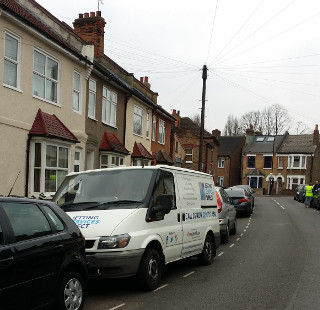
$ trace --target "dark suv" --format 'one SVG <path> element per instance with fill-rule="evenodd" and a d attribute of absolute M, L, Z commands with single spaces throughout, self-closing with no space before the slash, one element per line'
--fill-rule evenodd
<path fill-rule="evenodd" d="M 0 306 L 1 310 L 14 309 L 36 309 L 44 307 L 58 309 L 75 309 L 79 310 L 83 308 L 86 289 L 87 267 L 85 252 L 84 239 L 80 231 L 71 218 L 54 203 L 41 200 L 7 197 L 0 197 Z"/>

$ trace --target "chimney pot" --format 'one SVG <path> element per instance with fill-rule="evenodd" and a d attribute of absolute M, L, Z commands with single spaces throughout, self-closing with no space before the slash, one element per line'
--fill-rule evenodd
<path fill-rule="evenodd" d="M 315 130 L 318 130 L 318 124 L 315 125 Z"/>
<path fill-rule="evenodd" d="M 88 18 L 89 17 L 89 13 L 84 13 L 84 18 Z"/>
<path fill-rule="evenodd" d="M 177 110 L 173 109 L 173 115 L 176 115 L 176 111 Z"/>
<path fill-rule="evenodd" d="M 82 19 L 83 17 L 83 13 L 79 13 L 79 18 Z"/>
<path fill-rule="evenodd" d="M 90 12 L 90 17 L 95 17 L 95 12 Z"/>
<path fill-rule="evenodd" d="M 102 17 L 101 16 L 101 11 L 96 11 L 96 16 Z"/>
<path fill-rule="evenodd" d="M 148 83 L 148 76 L 146 76 L 145 79 L 145 83 Z"/>
<path fill-rule="evenodd" d="M 140 82 L 144 83 L 143 82 L 144 78 L 142 77 L 140 77 Z"/>

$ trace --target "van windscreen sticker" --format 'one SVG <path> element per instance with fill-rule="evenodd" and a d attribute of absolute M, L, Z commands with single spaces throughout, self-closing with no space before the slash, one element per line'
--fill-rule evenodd
<path fill-rule="evenodd" d="M 201 200 L 213 200 L 213 197 L 214 193 L 212 184 L 208 183 L 205 183 L 199 182 L 199 186 L 200 190 Z"/>
<path fill-rule="evenodd" d="M 73 216 L 72 218 L 73 220 L 80 229 L 88 228 L 88 227 L 92 225 L 96 225 L 100 223 L 100 219 L 99 216 Z"/>

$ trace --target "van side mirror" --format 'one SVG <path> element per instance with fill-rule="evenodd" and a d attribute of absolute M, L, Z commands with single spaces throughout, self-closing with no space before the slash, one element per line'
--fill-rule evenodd
<path fill-rule="evenodd" d="M 157 205 L 155 205 L 152 207 L 152 211 L 155 213 L 159 212 L 163 212 L 164 214 L 168 214 L 171 210 L 173 205 L 172 200 L 172 196 L 168 194 L 163 194 L 159 196 L 157 200 Z"/>

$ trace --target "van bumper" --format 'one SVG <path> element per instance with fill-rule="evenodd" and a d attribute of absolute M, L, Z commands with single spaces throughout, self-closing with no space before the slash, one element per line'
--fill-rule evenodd
<path fill-rule="evenodd" d="M 124 251 L 112 252 L 104 252 L 100 253 L 96 252 L 92 253 L 86 253 L 89 264 L 89 278 L 116 278 L 127 277 L 132 276 L 136 274 L 143 254 L 145 249 L 139 249 L 137 250 Z"/>

